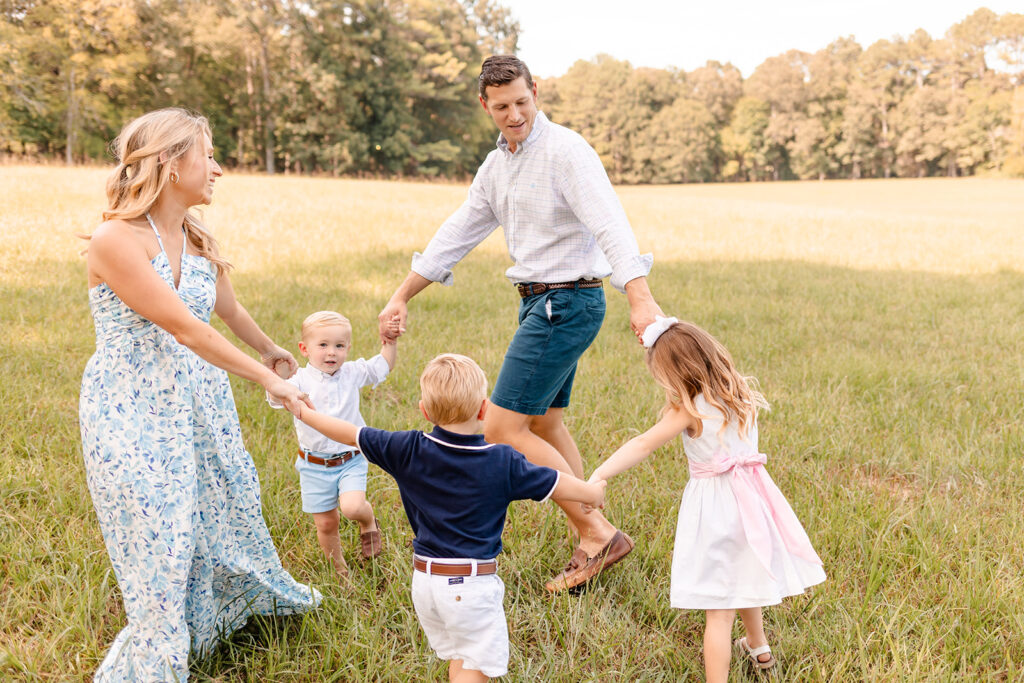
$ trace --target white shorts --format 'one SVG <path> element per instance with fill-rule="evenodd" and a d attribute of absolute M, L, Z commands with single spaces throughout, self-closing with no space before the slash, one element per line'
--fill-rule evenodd
<path fill-rule="evenodd" d="M 480 671 L 489 678 L 506 675 L 509 659 L 509 643 L 507 625 L 503 607 L 504 585 L 497 574 L 479 576 L 451 577 L 414 571 L 411 590 L 415 611 L 431 647 L 441 660 L 463 660 L 465 668 Z M 459 563 L 467 560 L 452 560 Z"/>

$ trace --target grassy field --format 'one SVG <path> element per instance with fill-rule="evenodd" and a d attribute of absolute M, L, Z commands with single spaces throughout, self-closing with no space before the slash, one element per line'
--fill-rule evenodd
<path fill-rule="evenodd" d="M 1024 180 L 916 180 L 624 188 L 619 191 L 643 249 L 657 255 L 650 286 L 666 311 L 706 326 L 730 348 L 742 371 L 756 375 L 774 408 L 761 419 L 761 444 L 773 475 L 808 530 L 829 575 L 828 582 L 765 612 L 770 638 L 781 663 L 775 681 L 1024 681 L 1024 426 Z M 92 230 L 103 206 L 104 170 L 0 166 L 0 648 L 0 680 L 87 680 L 125 619 L 86 487 L 77 424 L 78 382 L 94 346 L 78 232 Z M 607 515 L 637 540 L 635 554 L 580 595 L 547 596 L 542 586 L 571 553 L 562 518 L 550 504 L 514 503 L 504 537 L 503 573 L 512 644 L 509 681 L 700 681 L 703 614 L 668 608 L 669 566 L 678 500 L 687 478 L 682 448 L 675 444 L 611 483 Z M 312 310 L 336 308 L 354 320 L 355 355 L 373 355 L 375 315 L 436 227 L 465 196 L 464 186 L 227 175 L 205 215 L 236 268 L 232 277 L 241 299 L 270 335 L 294 352 L 299 321 Z M 348 588 L 335 583 L 300 506 L 291 420 L 266 407 L 257 386 L 234 382 L 243 432 L 261 475 L 264 513 L 286 568 L 326 593 L 323 609 L 304 617 L 256 621 L 192 670 L 197 681 L 341 681 L 440 680 L 445 669 L 428 650 L 409 601 L 410 532 L 393 481 L 372 467 L 369 488 L 386 536 L 386 552 L 374 566 L 358 567 L 354 524 L 342 529 L 354 577 Z M 369 423 L 386 428 L 424 428 L 416 409 L 418 370 L 442 350 L 469 354 L 494 378 L 514 327 L 517 296 L 501 275 L 509 261 L 496 234 L 457 268 L 455 288 L 431 287 L 414 301 L 395 373 L 381 388 L 363 394 L 363 414 Z M 568 421 L 591 469 L 618 445 L 654 421 L 661 399 L 630 333 L 625 299 L 609 290 L 609 311 L 602 333 L 581 364 Z M 759 678 L 736 662 L 734 679 Z"/>

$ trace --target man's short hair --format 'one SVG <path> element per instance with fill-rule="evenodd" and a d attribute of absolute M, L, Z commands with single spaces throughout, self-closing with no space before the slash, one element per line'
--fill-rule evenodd
<path fill-rule="evenodd" d="M 301 338 L 305 339 L 310 332 L 315 328 L 338 325 L 348 327 L 351 331 L 351 324 L 349 320 L 340 314 L 333 311 L 319 311 L 309 315 L 303 322 L 301 329 Z"/>
<path fill-rule="evenodd" d="M 494 55 L 489 57 L 483 62 L 479 79 L 479 93 L 481 98 L 487 99 L 486 90 L 487 86 L 501 86 L 512 82 L 518 78 L 523 77 L 527 86 L 531 91 L 533 87 L 533 80 L 529 70 L 525 63 L 513 55 Z"/>
<path fill-rule="evenodd" d="M 427 364 L 420 378 L 421 399 L 426 412 L 432 422 L 439 425 L 461 423 L 476 417 L 487 394 L 487 380 L 485 374 L 475 361 L 463 355 L 447 353 L 437 356 Z"/>

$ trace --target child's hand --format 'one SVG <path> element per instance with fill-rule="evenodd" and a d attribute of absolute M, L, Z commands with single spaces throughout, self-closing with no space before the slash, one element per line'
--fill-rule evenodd
<path fill-rule="evenodd" d="M 391 319 L 381 325 L 384 330 L 384 335 L 381 335 L 386 339 L 385 343 L 397 343 L 398 337 L 406 331 L 401 325 L 401 317 L 396 313 Z"/>
<path fill-rule="evenodd" d="M 381 312 L 378 316 L 379 330 L 380 339 L 382 344 L 386 344 L 395 340 L 398 336 L 406 331 L 403 322 L 407 317 L 408 313 L 406 303 L 399 300 L 400 301 L 390 301 Z"/>
<path fill-rule="evenodd" d="M 588 514 L 592 512 L 596 509 L 603 509 L 605 501 L 605 489 L 607 485 L 607 481 L 602 479 L 592 480 L 587 482 L 594 499 L 589 503 L 582 503 L 581 506 L 583 512 Z"/>
<path fill-rule="evenodd" d="M 260 354 L 260 359 L 263 364 L 284 379 L 288 379 L 295 374 L 298 368 L 298 364 L 291 353 L 275 344 L 271 349 L 265 351 Z"/>
<path fill-rule="evenodd" d="M 313 406 L 308 395 L 293 385 L 281 379 L 276 378 L 266 387 L 266 391 L 269 397 L 273 398 L 275 402 L 279 403 L 297 418 L 301 419 L 302 406 L 313 408 Z"/>

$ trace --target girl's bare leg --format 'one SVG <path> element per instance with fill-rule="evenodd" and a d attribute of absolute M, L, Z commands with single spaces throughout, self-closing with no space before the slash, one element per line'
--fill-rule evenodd
<path fill-rule="evenodd" d="M 488 677 L 481 672 L 476 670 L 468 669 L 463 669 L 463 660 L 450 660 L 449 667 L 449 681 L 452 683 L 480 683 L 488 681 Z"/>
<path fill-rule="evenodd" d="M 754 608 L 747 608 L 738 610 L 739 614 L 744 626 L 748 646 L 752 649 L 768 644 L 763 625 L 762 609 L 759 606 Z M 770 653 L 763 653 L 756 658 L 762 662 L 768 662 L 772 656 Z"/>
<path fill-rule="evenodd" d="M 707 683 L 727 683 L 730 663 L 732 643 L 732 628 L 735 618 L 735 609 L 723 609 L 721 610 L 707 610 L 703 646 L 706 679 Z"/>

